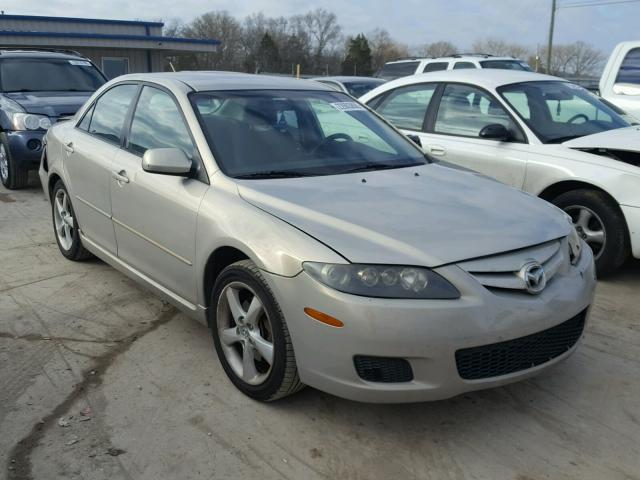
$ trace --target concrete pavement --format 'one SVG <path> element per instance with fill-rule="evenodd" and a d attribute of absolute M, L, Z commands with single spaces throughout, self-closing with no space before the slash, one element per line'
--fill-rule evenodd
<path fill-rule="evenodd" d="M 219 365 L 208 330 L 161 301 L 98 260 L 81 263 L 68 262 L 59 254 L 53 235 L 49 207 L 35 181 L 32 188 L 14 193 L 0 188 L 0 479 L 230 479 L 481 479 L 502 480 L 565 479 L 640 479 L 640 262 L 631 262 L 615 277 L 601 282 L 585 340 L 573 357 L 546 374 L 512 386 L 467 395 L 441 402 L 405 405 L 368 405 L 343 400 L 309 388 L 294 396 L 273 404 L 259 404 L 243 396 L 229 383 Z"/>

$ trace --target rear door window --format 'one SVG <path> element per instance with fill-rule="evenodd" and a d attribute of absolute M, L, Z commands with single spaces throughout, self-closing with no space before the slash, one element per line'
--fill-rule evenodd
<path fill-rule="evenodd" d="M 424 67 L 423 72 L 424 73 L 438 71 L 447 70 L 449 62 L 430 62 Z"/>
<path fill-rule="evenodd" d="M 397 88 L 388 95 L 376 109 L 377 111 L 398 128 L 420 131 L 422 130 L 426 113 L 436 88 L 438 84 L 421 84 Z"/>
<path fill-rule="evenodd" d="M 100 97 L 96 102 L 89 126 L 89 133 L 96 136 L 113 143 L 120 143 L 121 136 L 125 118 L 138 89 L 138 85 L 131 84 L 117 86 L 109 90 Z"/>
<path fill-rule="evenodd" d="M 463 62 L 456 62 L 454 65 L 453 69 L 475 69 L 476 67 L 474 63 L 470 62 L 466 62 L 462 61 Z"/>
<path fill-rule="evenodd" d="M 628 52 L 621 65 L 615 83 L 623 83 L 640 84 L 640 48 L 635 48 Z"/>
<path fill-rule="evenodd" d="M 414 74 L 419 64 L 419 61 L 411 61 L 407 62 L 386 63 L 380 72 L 379 76 L 382 78 L 397 78 Z"/>

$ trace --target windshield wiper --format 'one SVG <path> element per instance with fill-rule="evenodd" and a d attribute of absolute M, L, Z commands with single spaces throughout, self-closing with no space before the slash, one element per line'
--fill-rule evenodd
<path fill-rule="evenodd" d="M 246 174 L 236 175 L 235 178 L 240 179 L 258 179 L 281 178 L 292 178 L 314 176 L 314 174 L 307 173 L 298 171 L 290 171 L 270 170 L 272 171 L 267 171 L 248 173 Z"/>
<path fill-rule="evenodd" d="M 340 174 L 362 172 L 366 171 L 385 170 L 396 169 L 408 167 L 423 165 L 423 163 L 415 162 L 413 163 L 404 163 L 400 164 L 396 163 L 391 164 L 387 163 L 369 163 L 355 167 L 343 170 L 336 172 Z"/>
<path fill-rule="evenodd" d="M 546 142 L 549 144 L 554 144 L 563 143 L 567 141 L 582 137 L 584 135 L 572 135 L 568 136 L 565 136 L 552 139 Z"/>

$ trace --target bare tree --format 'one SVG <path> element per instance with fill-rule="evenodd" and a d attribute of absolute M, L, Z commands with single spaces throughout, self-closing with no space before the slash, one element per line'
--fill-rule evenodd
<path fill-rule="evenodd" d="M 222 43 L 217 47 L 216 52 L 196 56 L 196 68 L 201 69 L 236 70 L 242 69 L 242 46 L 243 30 L 240 23 L 226 11 L 206 13 L 198 17 L 183 29 L 184 36 L 191 38 L 207 38 L 220 39 Z"/>
<path fill-rule="evenodd" d="M 478 40 L 472 46 L 473 51 L 477 53 L 484 53 L 499 56 L 511 56 L 516 58 L 525 59 L 531 55 L 531 49 L 526 46 L 491 37 L 489 37 L 484 39 Z"/>
<path fill-rule="evenodd" d="M 425 44 L 418 48 L 417 53 L 422 56 L 433 57 L 439 57 L 448 56 L 457 53 L 458 49 L 454 44 L 448 41 L 438 41 L 426 44 Z"/>
<path fill-rule="evenodd" d="M 572 63 L 573 75 L 577 77 L 596 74 L 604 59 L 603 53 L 582 41 L 578 41 L 571 45 L 574 53 Z"/>
<path fill-rule="evenodd" d="M 337 22 L 337 18 L 335 14 L 321 8 L 318 8 L 305 14 L 293 17 L 292 20 L 294 24 L 297 24 L 297 28 L 303 27 L 309 35 L 312 41 L 312 54 L 314 70 L 317 72 L 322 70 L 322 56 L 329 51 L 335 51 L 339 46 L 341 38 L 341 28 Z"/>
<path fill-rule="evenodd" d="M 383 29 L 378 28 L 367 34 L 372 54 L 372 69 L 374 72 L 380 70 L 386 62 L 400 58 L 405 57 L 409 55 L 407 46 L 399 43 L 392 39 L 387 31 Z"/>

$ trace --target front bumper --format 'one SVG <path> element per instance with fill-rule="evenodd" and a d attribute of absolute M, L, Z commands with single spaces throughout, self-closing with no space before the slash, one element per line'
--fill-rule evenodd
<path fill-rule="evenodd" d="M 534 375 L 569 356 L 575 347 L 543 364 L 505 375 L 477 380 L 465 380 L 459 375 L 455 355 L 457 350 L 502 342 L 537 333 L 560 324 L 587 310 L 592 302 L 596 284 L 592 253 L 586 248 L 579 264 L 556 276 L 540 295 L 534 296 L 524 293 L 495 293 L 488 290 L 456 265 L 435 269 L 458 288 L 463 296 L 457 300 L 397 300 L 366 298 L 342 293 L 321 285 L 303 272 L 292 278 L 263 274 L 280 302 L 292 339 L 301 381 L 320 390 L 352 400 L 371 402 L 411 402 L 444 399 L 466 392 L 510 383 Z M 413 372 L 413 380 L 399 383 L 382 383 L 363 380 L 357 373 L 354 363 L 354 356 L 388 357 L 407 359 Z M 313 320 L 302 311 L 306 306 L 326 313 L 344 322 L 344 328 L 334 328 Z"/>
<path fill-rule="evenodd" d="M 636 207 L 621 205 L 621 208 L 628 226 L 633 257 L 640 259 L 640 207 Z"/>
<path fill-rule="evenodd" d="M 40 161 L 43 147 L 42 141 L 46 132 L 42 131 L 8 131 L 6 134 L 10 150 L 13 160 L 17 163 L 20 168 L 32 170 L 38 168 Z"/>

